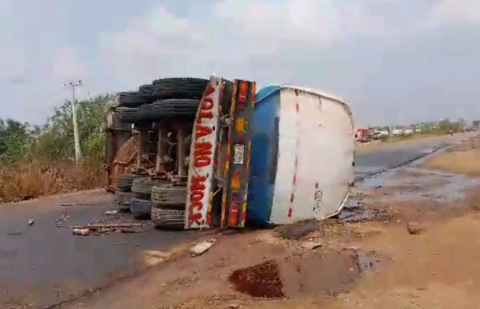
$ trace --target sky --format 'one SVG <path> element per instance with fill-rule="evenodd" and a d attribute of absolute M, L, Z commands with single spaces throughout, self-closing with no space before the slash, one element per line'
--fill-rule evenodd
<path fill-rule="evenodd" d="M 78 99 L 107 92 L 129 91 L 160 77 L 189 76 L 208 78 L 212 73 L 229 79 L 240 78 L 258 81 L 258 88 L 271 84 L 290 84 L 314 88 L 340 98 L 350 104 L 357 125 L 385 125 L 463 118 L 469 120 L 480 119 L 480 0 L 269 0 L 166 0 L 162 1 L 140 0 L 0 0 L 0 118 L 9 118 L 41 125 L 57 106 L 72 95 L 61 85 L 69 81 L 82 79 L 84 85 L 76 91 Z"/>

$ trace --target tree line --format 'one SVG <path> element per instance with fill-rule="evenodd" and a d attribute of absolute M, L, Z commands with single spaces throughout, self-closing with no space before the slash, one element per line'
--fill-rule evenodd
<path fill-rule="evenodd" d="M 60 106 L 55 108 L 52 115 L 43 126 L 34 125 L 11 119 L 0 119 L 0 165 L 5 166 L 16 162 L 36 160 L 43 161 L 74 160 L 74 138 L 72 118 L 72 101 L 66 101 Z M 105 151 L 105 133 L 104 128 L 106 115 L 113 102 L 113 95 L 108 94 L 97 96 L 91 100 L 77 101 L 78 121 L 82 151 L 84 156 L 103 159 Z"/>

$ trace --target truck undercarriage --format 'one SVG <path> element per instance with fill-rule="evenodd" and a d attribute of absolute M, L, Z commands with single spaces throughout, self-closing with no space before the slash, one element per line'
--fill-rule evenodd
<path fill-rule="evenodd" d="M 141 86 L 137 92 L 120 93 L 116 103 L 107 120 L 107 168 L 108 190 L 115 193 L 115 199 L 119 209 L 132 212 L 137 219 L 151 218 L 156 227 L 172 229 L 205 228 L 216 226 L 245 227 L 246 207 L 251 147 L 249 123 L 252 117 L 255 97 L 255 83 L 238 80 L 231 82 L 213 76 L 210 80 L 187 78 L 171 78 L 156 80 L 152 84 Z"/>

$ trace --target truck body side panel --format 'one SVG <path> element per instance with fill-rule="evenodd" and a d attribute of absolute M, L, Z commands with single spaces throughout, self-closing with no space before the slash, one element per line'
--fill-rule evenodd
<path fill-rule="evenodd" d="M 297 100 L 291 93 L 285 94 L 283 90 L 280 90 L 279 133 L 278 141 L 279 145 L 278 152 L 278 162 L 273 201 L 272 210 L 270 218 L 270 223 L 281 224 L 286 223 L 290 221 L 290 216 L 293 212 L 293 202 L 291 198 L 294 193 L 295 187 L 294 182 L 296 182 L 299 151 L 298 146 L 298 142 L 300 138 L 300 119 L 297 110 Z"/>
<path fill-rule="evenodd" d="M 271 94 L 269 99 L 259 99 L 255 117 L 255 127 L 252 154 L 252 172 L 249 214 L 250 221 L 263 222 L 270 211 L 266 224 L 286 224 L 308 219 L 321 219 L 334 215 L 340 211 L 349 193 L 353 175 L 354 131 L 352 117 L 348 106 L 339 100 L 312 90 L 291 86 L 277 87 L 277 94 Z M 264 176 L 266 167 L 275 167 L 275 173 L 269 179 L 272 186 L 268 186 Z M 274 140 L 276 128 L 278 133 L 278 138 Z M 274 119 L 279 120 L 276 127 Z M 257 122 L 262 120 L 261 125 Z"/>

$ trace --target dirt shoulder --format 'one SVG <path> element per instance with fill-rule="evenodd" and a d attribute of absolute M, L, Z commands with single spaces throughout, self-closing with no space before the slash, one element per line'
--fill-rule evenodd
<path fill-rule="evenodd" d="M 407 145 L 411 144 L 428 142 L 439 141 L 454 139 L 458 138 L 461 136 L 465 136 L 465 133 L 460 133 L 452 136 L 448 135 L 426 135 L 414 136 L 409 138 L 397 139 L 390 140 L 385 142 L 377 141 L 372 142 L 368 143 L 361 143 L 356 145 L 356 149 L 357 153 L 364 153 L 376 150 L 380 148 L 401 145 Z"/>
<path fill-rule="evenodd" d="M 469 141 L 450 149 L 446 152 L 426 162 L 424 166 L 425 168 L 440 170 L 445 172 L 476 176 L 480 176 L 480 136 L 477 136 Z"/>
<path fill-rule="evenodd" d="M 214 233 L 205 237 L 218 240 L 209 251 L 197 257 L 190 256 L 187 246 L 177 249 L 173 255 L 166 254 L 149 272 L 132 280 L 124 282 L 74 303 L 66 304 L 64 308 L 212 308 L 321 308 L 331 309 L 350 308 L 403 308 L 407 309 L 428 308 L 443 309 L 478 308 L 480 297 L 480 188 L 479 179 L 431 172 L 422 168 L 409 167 L 397 170 L 376 180 L 376 184 L 359 188 L 346 212 L 357 214 L 324 221 L 321 225 L 309 223 L 263 231 Z"/>

